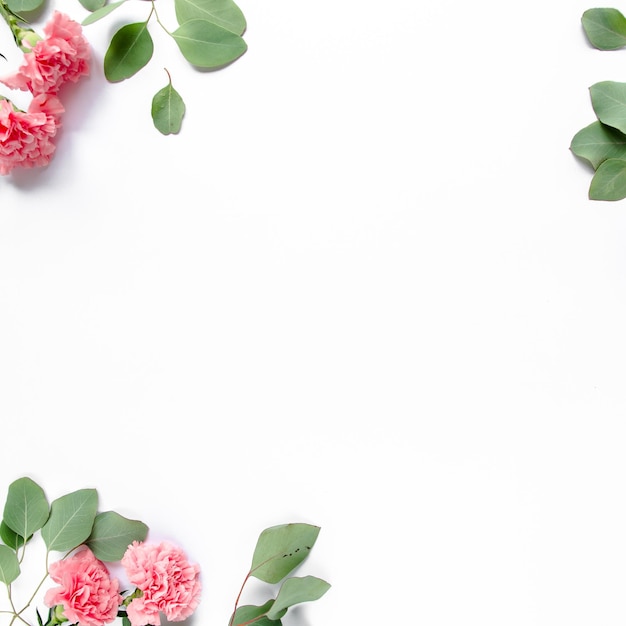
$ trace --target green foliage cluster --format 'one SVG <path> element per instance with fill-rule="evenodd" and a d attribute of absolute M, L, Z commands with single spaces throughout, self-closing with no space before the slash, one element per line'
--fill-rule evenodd
<path fill-rule="evenodd" d="M 589 198 L 595 200 L 616 201 L 626 198 L 626 82 L 602 81 L 590 86 L 591 101 L 597 120 L 576 133 L 569 148 L 577 156 L 585 160 L 593 167 L 594 173 L 589 189 Z M 584 31 L 591 45 L 600 50 L 617 50 L 626 46 L 626 19 L 621 12 L 613 8 L 593 8 L 584 12 L 581 20 Z"/>
<path fill-rule="evenodd" d="M 232 63 L 246 52 L 247 45 L 243 38 L 247 25 L 245 17 L 234 0 L 174 0 L 177 27 L 169 31 L 159 17 L 155 0 L 148 0 L 148 13 L 144 21 L 123 24 L 113 35 L 104 57 L 104 73 L 109 82 L 116 83 L 132 77 L 149 63 L 153 55 L 154 41 L 149 27 L 155 23 L 174 40 L 182 56 L 194 67 L 213 70 L 220 69 Z M 170 74 L 167 70 L 168 83 L 153 96 L 151 112 L 154 125 L 163 135 L 179 133 L 186 108 L 183 99 L 173 86 Z M 91 13 L 82 22 L 83 27 L 96 22 L 116 11 L 131 0 L 79 0 L 80 4 Z M 16 14 L 40 10 L 46 0 L 7 0 L 8 8 Z"/>
<path fill-rule="evenodd" d="M 260 534 L 254 551 L 251 568 L 244 581 L 228 626 L 246 626 L 250 624 L 257 626 L 282 626 L 281 620 L 289 608 L 297 604 L 319 599 L 329 590 L 330 584 L 319 578 L 310 575 L 302 577 L 289 576 L 308 556 L 317 539 L 320 530 L 318 526 L 300 523 L 292 523 L 268 528 Z M 246 583 L 252 576 L 264 582 L 272 584 L 281 583 L 276 597 L 259 606 L 254 605 L 236 606 Z"/>

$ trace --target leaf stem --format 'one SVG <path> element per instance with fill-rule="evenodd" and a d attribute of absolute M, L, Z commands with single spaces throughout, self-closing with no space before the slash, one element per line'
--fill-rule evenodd
<path fill-rule="evenodd" d="M 249 571 L 246 576 L 242 584 L 239 592 L 236 599 L 235 604 L 231 618 L 228 626 L 233 626 L 233 624 L 237 608 L 242 594 L 245 586 L 250 577 L 252 572 Z"/>

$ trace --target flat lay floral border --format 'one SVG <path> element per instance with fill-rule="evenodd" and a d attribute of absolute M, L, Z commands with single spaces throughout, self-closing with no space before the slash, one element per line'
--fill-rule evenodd
<path fill-rule="evenodd" d="M 143 522 L 126 518 L 114 511 L 98 511 L 98 492 L 92 488 L 76 490 L 49 502 L 44 490 L 28 476 L 10 483 L 0 526 L 0 579 L 7 591 L 6 608 L 0 603 L 0 616 L 9 616 L 9 626 L 18 622 L 28 626 L 36 626 L 27 613 L 49 579 L 56 584 L 45 591 L 43 602 L 48 609 L 44 616 L 36 609 L 37 626 L 103 626 L 121 618 L 122 626 L 160 626 L 162 614 L 170 622 L 186 621 L 198 607 L 203 592 L 200 566 L 190 561 L 182 548 L 169 541 L 152 542 L 148 540 L 149 528 Z M 259 536 L 248 572 L 237 596 L 228 626 L 282 626 L 282 619 L 292 606 L 321 598 L 331 586 L 325 581 L 313 576 L 296 577 L 290 575 L 307 558 L 317 539 L 320 528 L 311 524 L 291 523 L 266 528 Z M 32 545 L 39 543 L 45 546 L 43 576 L 26 602 L 18 603 L 17 583 Z M 273 585 L 280 584 L 277 594 L 261 605 L 240 605 L 243 591 L 251 577 Z M 120 580 L 112 575 L 111 568 L 116 565 L 123 567 L 129 588 L 123 590 Z"/>
<path fill-rule="evenodd" d="M 8 175 L 15 169 L 47 166 L 56 149 L 55 138 L 65 112 L 60 94 L 64 84 L 77 82 L 89 73 L 92 60 L 91 48 L 85 33 L 88 26 L 113 14 L 119 16 L 128 2 L 146 4 L 145 20 L 125 22 L 112 36 L 103 59 L 104 76 L 111 84 L 125 80 L 135 75 L 151 61 L 155 46 L 154 30 L 174 40 L 179 51 L 192 68 L 215 70 L 225 68 L 248 51 L 243 36 L 247 26 L 245 17 L 234 0 L 174 0 L 176 24 L 168 25 L 160 18 L 156 0 L 79 0 L 83 10 L 90 13 L 79 23 L 64 13 L 54 11 L 39 34 L 30 26 L 26 15 L 38 15 L 44 10 L 45 0 L 0 0 L 0 13 L 16 44 L 23 53 L 23 63 L 16 71 L 0 77 L 0 83 L 10 89 L 30 92 L 32 99 L 26 110 L 19 109 L 8 96 L 0 94 L 0 175 Z M 166 80 L 152 97 L 150 113 L 155 128 L 164 135 L 180 133 L 186 107 L 184 99 L 174 86 L 170 72 L 165 68 Z"/>

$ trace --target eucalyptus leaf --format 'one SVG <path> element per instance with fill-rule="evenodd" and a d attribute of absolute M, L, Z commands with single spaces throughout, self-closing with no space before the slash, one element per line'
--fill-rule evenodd
<path fill-rule="evenodd" d="M 330 584 L 323 580 L 312 576 L 308 576 L 300 578 L 296 577 L 285 580 L 281 587 L 273 605 L 267 614 L 268 618 L 273 619 L 283 611 L 296 604 L 316 600 L 323 596 L 330 589 Z"/>
<path fill-rule="evenodd" d="M 271 527 L 264 530 L 258 538 L 253 557 L 250 575 L 269 583 L 277 583 L 291 572 L 306 559 L 317 539 L 321 527 L 301 523 L 292 523 Z"/>
<path fill-rule="evenodd" d="M 595 200 L 616 201 L 626 198 L 626 160 L 620 159 L 608 159 L 599 166 L 594 175 L 591 182 L 589 192 L 589 198 Z"/>
<path fill-rule="evenodd" d="M 20 535 L 16 533 L 8 527 L 3 520 L 0 524 L 0 538 L 4 544 L 11 548 L 15 550 L 24 545 L 24 538 Z M 26 540 L 27 543 L 34 535 L 30 535 Z"/>
<path fill-rule="evenodd" d="M 240 36 L 222 27 L 202 19 L 194 19 L 184 23 L 171 33 L 184 57 L 195 66 L 206 68 L 216 68 L 224 66 L 234 61 L 246 51 L 247 45 Z"/>
<path fill-rule="evenodd" d="M 106 0 L 79 0 L 80 4 L 87 10 L 91 12 L 101 8 L 106 4 Z"/>
<path fill-rule="evenodd" d="M 183 100 L 179 93 L 174 89 L 170 80 L 167 86 L 158 91 L 152 99 L 151 113 L 154 125 L 161 133 L 165 135 L 179 133 L 185 112 L 185 105 Z"/>
<path fill-rule="evenodd" d="M 261 606 L 247 605 L 237 608 L 232 622 L 232 626 L 240 626 L 253 623 L 256 626 L 282 626 L 280 619 L 269 619 L 266 615 L 274 603 L 273 598 Z"/>
<path fill-rule="evenodd" d="M 148 532 L 148 526 L 141 521 L 128 519 L 113 511 L 99 513 L 95 518 L 92 531 L 86 543 L 98 559 L 107 562 L 113 562 L 121 560 L 129 545 L 134 541 L 142 542 L 146 539 Z"/>
<path fill-rule="evenodd" d="M 42 529 L 42 537 L 48 550 L 66 551 L 77 547 L 85 541 L 91 534 L 97 512 L 98 497 L 95 489 L 82 489 L 63 496 L 52 502 L 50 517 Z"/>
<path fill-rule="evenodd" d="M 21 537 L 28 537 L 41 528 L 47 520 L 50 512 L 50 508 L 43 489 L 31 479 L 26 476 L 15 481 L 9 485 L 8 492 L 3 514 L 3 520 L 10 529 Z"/>
<path fill-rule="evenodd" d="M 16 553 L 8 547 L 4 545 L 0 545 L 0 581 L 8 585 L 14 581 L 20 574 L 20 568 L 18 559 Z"/>
<path fill-rule="evenodd" d="M 626 158 L 626 135 L 614 128 L 608 126 L 598 121 L 596 121 L 581 130 L 573 137 L 570 147 L 571 151 L 577 156 L 587 160 L 595 170 L 604 161 L 609 158 Z"/>
<path fill-rule="evenodd" d="M 119 1 L 107 4 L 96 10 L 88 16 L 81 22 L 83 26 L 91 24 L 101 19 L 106 16 L 119 7 L 127 2 L 127 0 L 119 0 Z"/>
<path fill-rule="evenodd" d="M 626 83 L 610 81 L 602 81 L 591 86 L 590 91 L 591 99 L 593 108 L 599 120 L 605 124 L 626 133 Z"/>
<path fill-rule="evenodd" d="M 218 25 L 238 35 L 242 35 L 245 31 L 246 27 L 246 21 L 243 13 L 236 3 L 231 0 L 175 0 L 175 8 L 177 20 L 180 25 L 194 19 L 203 19 Z"/>
<path fill-rule="evenodd" d="M 28 12 L 36 11 L 44 5 L 45 0 L 8 0 L 7 4 L 11 11 L 18 14 Z"/>
<path fill-rule="evenodd" d="M 584 12 L 581 20 L 585 32 L 591 44 L 595 47 L 602 50 L 614 50 L 622 47 L 626 45 L 626 19 L 621 12 L 613 8 L 593 8 Z"/>
<path fill-rule="evenodd" d="M 111 82 L 117 82 L 133 76 L 149 62 L 153 54 L 154 46 L 152 38 L 147 28 L 148 22 L 141 22 L 124 25 L 113 36 L 104 58 L 104 72 L 107 79 Z"/>

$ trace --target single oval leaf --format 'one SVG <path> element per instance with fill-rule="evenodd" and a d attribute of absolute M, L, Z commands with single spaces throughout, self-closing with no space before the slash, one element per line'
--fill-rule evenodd
<path fill-rule="evenodd" d="M 626 160 L 620 159 L 608 159 L 599 166 L 594 175 L 591 182 L 589 192 L 589 198 L 595 200 L 616 201 L 626 198 Z"/>
<path fill-rule="evenodd" d="M 273 605 L 267 614 L 268 619 L 272 619 L 290 607 L 303 602 L 314 601 L 320 598 L 327 592 L 331 585 L 324 580 L 311 576 L 308 576 L 300 578 L 296 577 L 287 579 L 282 585 Z"/>
<path fill-rule="evenodd" d="M 80 4 L 87 10 L 91 12 L 95 11 L 105 6 L 106 0 L 79 0 Z"/>
<path fill-rule="evenodd" d="M 605 124 L 626 133 L 626 83 L 610 81 L 603 81 L 595 84 L 590 87 L 590 93 L 593 108 L 599 120 Z"/>
<path fill-rule="evenodd" d="M 236 34 L 241 35 L 245 32 L 246 26 L 246 21 L 243 13 L 233 0 L 175 0 L 175 8 L 177 20 L 180 25 L 194 19 L 203 19 L 218 25 Z"/>
<path fill-rule="evenodd" d="M 152 99 L 151 113 L 154 125 L 161 133 L 165 135 L 179 133 L 185 112 L 185 105 L 183 99 L 173 87 L 170 80 L 167 86 L 158 91 Z"/>
<path fill-rule="evenodd" d="M 96 10 L 88 16 L 81 22 L 83 26 L 91 24 L 101 19 L 126 2 L 128 0 L 119 0 L 119 1 L 108 4 Z"/>
<path fill-rule="evenodd" d="M 301 523 L 293 523 L 268 528 L 261 533 L 258 539 L 253 556 L 250 575 L 269 583 L 276 583 L 280 581 L 306 559 L 317 539 L 321 527 Z"/>
<path fill-rule="evenodd" d="M 617 130 L 598 121 L 596 121 L 581 130 L 573 137 L 570 147 L 571 151 L 577 156 L 587 160 L 595 170 L 601 163 L 609 158 L 626 158 L 626 135 Z"/>
<path fill-rule="evenodd" d="M 43 489 L 29 477 L 23 477 L 10 484 L 3 514 L 3 520 L 12 531 L 22 537 L 29 537 L 43 526 L 47 520 L 50 512 L 50 508 Z"/>
<path fill-rule="evenodd" d="M 5 545 L 15 550 L 24 545 L 24 538 L 19 535 L 9 528 L 3 520 L 0 524 L 0 538 Z M 26 540 L 26 542 L 30 541 L 34 535 L 30 535 Z"/>
<path fill-rule="evenodd" d="M 124 25 L 114 34 L 104 58 L 104 72 L 107 79 L 111 82 L 118 82 L 134 75 L 148 63 L 152 57 L 154 46 L 152 38 L 147 28 L 148 22 L 141 22 Z"/>
<path fill-rule="evenodd" d="M 41 530 L 43 540 L 48 550 L 65 551 L 75 548 L 84 542 L 91 534 L 97 512 L 98 497 L 95 489 L 82 489 L 63 496 L 52 502 L 50 516 L 48 520 Z"/>
<path fill-rule="evenodd" d="M 622 47 L 626 45 L 626 19 L 621 12 L 613 8 L 593 8 L 584 12 L 581 20 L 585 32 L 591 44 L 595 47 L 602 50 L 614 50 Z"/>
<path fill-rule="evenodd" d="M 195 66 L 206 68 L 216 68 L 224 66 L 234 61 L 246 51 L 247 45 L 240 36 L 222 27 L 202 19 L 195 19 L 184 23 L 171 33 L 184 57 Z"/>
<path fill-rule="evenodd" d="M 11 11 L 18 14 L 34 11 L 40 8 L 44 4 L 45 0 L 8 0 L 7 5 Z"/>
<path fill-rule="evenodd" d="M 120 561 L 129 545 L 134 541 L 142 542 L 146 539 L 148 532 L 148 526 L 141 521 L 128 519 L 113 511 L 108 511 L 98 514 L 95 518 L 92 531 L 86 543 L 96 557 L 102 561 L 109 562 Z"/>
<path fill-rule="evenodd" d="M 16 553 L 8 547 L 4 545 L 0 545 L 0 581 L 8 585 L 14 581 L 20 574 L 20 568 L 18 559 Z"/>

